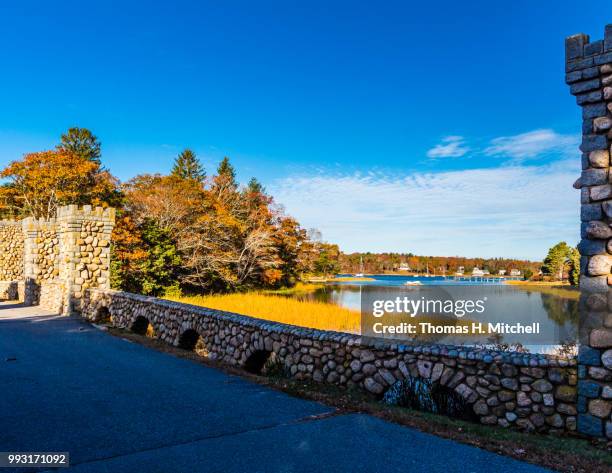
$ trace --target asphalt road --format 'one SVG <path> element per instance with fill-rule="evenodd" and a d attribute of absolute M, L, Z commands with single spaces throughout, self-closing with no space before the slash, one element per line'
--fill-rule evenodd
<path fill-rule="evenodd" d="M 216 472 L 445 472 L 491 472 L 534 473 L 548 470 L 360 414 L 337 414 L 329 407 L 290 396 L 187 360 L 174 357 L 106 334 L 77 319 L 48 315 L 36 308 L 19 307 L 9 303 L 0 303 L 0 451 L 66 451 L 70 452 L 71 472 L 211 473 Z"/>

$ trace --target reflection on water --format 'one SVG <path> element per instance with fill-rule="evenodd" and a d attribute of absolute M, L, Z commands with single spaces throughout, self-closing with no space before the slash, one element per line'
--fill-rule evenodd
<path fill-rule="evenodd" d="M 489 285 L 482 284 L 478 289 L 484 294 L 492 295 L 490 309 L 490 321 L 531 323 L 536 322 L 540 323 L 542 333 L 554 334 L 555 344 L 526 344 L 525 348 L 531 352 L 546 353 L 558 352 L 559 343 L 575 343 L 578 335 L 579 305 L 578 297 L 579 293 L 568 289 L 560 290 L 551 287 L 519 286 L 499 284 Z M 329 284 L 311 293 L 292 296 L 299 299 L 331 303 L 359 311 L 361 307 L 361 296 L 364 288 L 382 290 L 397 291 L 407 279 L 388 276 L 378 277 L 373 281 L 356 284 Z M 431 277 L 423 286 L 410 286 L 412 291 L 427 291 L 428 286 L 444 284 L 443 280 L 433 281 Z M 451 342 L 441 339 L 439 343 Z"/>

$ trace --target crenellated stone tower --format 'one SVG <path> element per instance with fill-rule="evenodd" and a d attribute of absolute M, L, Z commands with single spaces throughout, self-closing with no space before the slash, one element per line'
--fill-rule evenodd
<path fill-rule="evenodd" d="M 582 174 L 573 186 L 581 190 L 581 241 L 578 248 L 581 254 L 581 287 L 579 328 L 578 383 L 576 396 L 577 429 L 581 434 L 612 439 L 612 227 L 612 175 L 611 169 L 612 121 L 612 25 L 607 25 L 604 40 L 590 42 L 588 35 L 580 34 L 566 38 L 566 80 L 582 111 Z"/>
<path fill-rule="evenodd" d="M 589 43 L 589 37 L 583 33 L 566 38 L 566 81 L 570 87 L 570 92 L 576 96 L 577 103 L 582 109 L 582 142 L 580 146 L 582 153 L 582 174 L 573 186 L 581 190 L 581 241 L 578 248 L 581 254 L 581 288 L 590 291 L 607 291 L 612 284 L 612 230 L 609 225 L 612 220 L 612 191 L 610 167 L 610 148 L 612 141 L 612 25 L 607 25 L 605 32 L 605 39 Z"/>
<path fill-rule="evenodd" d="M 56 219 L 44 219 L 26 218 L 20 221 L 0 220 L 0 297 L 20 300 L 29 305 L 39 304 L 44 308 L 64 314 L 80 311 L 80 306 L 84 291 L 89 288 L 110 289 L 110 242 L 115 220 L 115 209 L 86 206 L 79 208 L 75 204 L 58 208 Z"/>

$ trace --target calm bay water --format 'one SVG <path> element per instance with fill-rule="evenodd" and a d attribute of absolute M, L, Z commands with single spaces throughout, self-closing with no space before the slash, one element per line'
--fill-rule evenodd
<path fill-rule="evenodd" d="M 402 276 L 377 275 L 369 277 L 374 281 L 358 281 L 329 283 L 312 293 L 292 296 L 304 300 L 314 300 L 333 304 L 360 311 L 363 292 L 374 290 L 391 295 L 405 289 L 405 282 L 420 282 L 421 286 L 407 286 L 412 294 L 421 292 L 425 294 L 435 286 L 447 289 L 452 295 L 465 286 L 468 293 L 477 294 L 488 298 L 487 322 L 501 322 L 529 324 L 536 322 L 540 323 L 541 332 L 546 334 L 547 341 L 537 345 L 522 343 L 530 352 L 550 353 L 555 351 L 561 343 L 571 343 L 576 341 L 578 333 L 578 293 L 567 288 L 559 289 L 549 287 L 525 286 L 518 286 L 506 284 L 468 281 L 455 281 L 441 277 L 422 278 Z M 441 336 L 437 343 L 453 343 L 451 339 L 446 340 Z"/>

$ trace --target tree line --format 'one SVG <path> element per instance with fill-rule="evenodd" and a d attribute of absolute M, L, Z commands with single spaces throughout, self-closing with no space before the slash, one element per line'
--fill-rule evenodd
<path fill-rule="evenodd" d="M 117 208 L 117 218 L 112 237 L 111 283 L 114 288 L 155 296 L 178 291 L 202 293 L 231 291 L 253 288 L 290 286 L 305 274 L 330 274 L 338 271 L 339 246 L 321 241 L 319 232 L 303 229 L 294 218 L 286 214 L 254 177 L 245 185 L 240 185 L 236 178 L 236 172 L 227 156 L 222 160 L 213 174 L 209 176 L 194 152 L 187 148 L 177 156 L 169 174 L 141 174 L 121 184 L 102 164 L 101 143 L 91 131 L 83 128 L 70 128 L 61 138 L 55 149 L 26 154 L 22 159 L 11 163 L 0 172 L 0 217 L 5 218 L 20 218 L 30 216 L 47 219 L 54 217 L 58 207 L 69 204 L 111 206 Z"/>
<path fill-rule="evenodd" d="M 410 253 L 357 253 L 341 254 L 340 262 L 341 272 L 348 273 L 364 272 L 373 274 L 396 272 L 400 270 L 418 273 L 443 274 L 451 275 L 462 269 L 467 275 L 475 268 L 488 271 L 492 274 L 497 274 L 503 269 L 508 275 L 512 269 L 520 270 L 521 274 L 538 272 L 542 263 L 525 260 L 506 258 L 472 258 L 456 256 L 421 256 Z"/>

